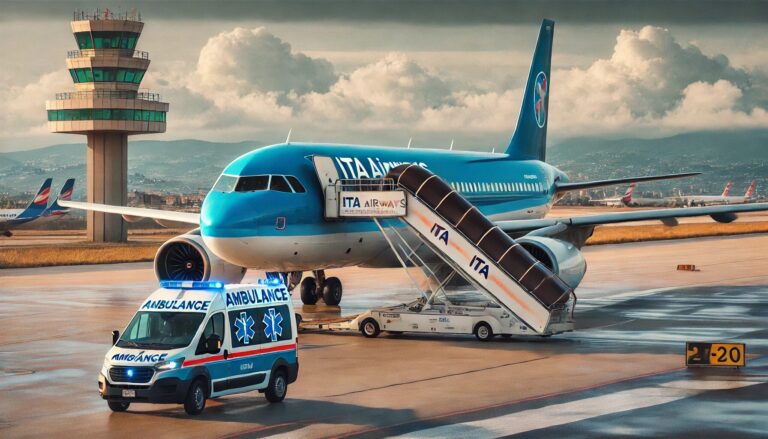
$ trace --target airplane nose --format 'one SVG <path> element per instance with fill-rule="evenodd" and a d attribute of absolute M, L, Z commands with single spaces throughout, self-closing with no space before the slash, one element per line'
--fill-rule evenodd
<path fill-rule="evenodd" d="M 244 208 L 248 205 L 239 202 L 231 197 L 231 194 L 221 193 L 211 193 L 206 198 L 201 209 L 201 232 L 203 236 L 227 238 L 230 237 L 236 237 L 251 236 L 255 234 L 257 224 L 255 215 L 253 210 Z"/>

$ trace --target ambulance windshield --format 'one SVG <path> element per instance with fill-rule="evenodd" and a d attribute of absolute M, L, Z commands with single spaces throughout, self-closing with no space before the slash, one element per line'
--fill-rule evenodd
<path fill-rule="evenodd" d="M 117 347 L 145 349 L 173 349 L 188 346 L 192 340 L 206 314 L 197 312 L 139 312 L 135 316 L 118 342 Z"/>

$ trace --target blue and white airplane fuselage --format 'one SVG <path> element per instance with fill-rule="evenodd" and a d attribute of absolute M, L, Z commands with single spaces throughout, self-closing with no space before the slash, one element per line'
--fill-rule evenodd
<path fill-rule="evenodd" d="M 201 209 L 200 227 L 202 238 L 214 253 L 233 264 L 277 271 L 301 271 L 355 265 L 388 266 L 394 261 L 387 252 L 387 244 L 374 222 L 368 219 L 324 220 L 324 195 L 311 157 L 316 156 L 331 157 L 340 179 L 381 178 L 392 168 L 403 163 L 414 163 L 436 173 L 493 220 L 507 220 L 543 218 L 556 200 L 555 182 L 567 182 L 565 174 L 549 164 L 536 160 L 512 161 L 504 154 L 342 145 L 295 144 L 291 143 L 265 147 L 243 155 L 226 167 L 222 175 L 239 178 L 252 176 L 281 175 L 296 177 L 306 190 L 302 193 L 261 190 L 243 192 L 218 190 L 216 185 L 206 198 Z M 377 255 L 386 254 L 378 263 Z"/>

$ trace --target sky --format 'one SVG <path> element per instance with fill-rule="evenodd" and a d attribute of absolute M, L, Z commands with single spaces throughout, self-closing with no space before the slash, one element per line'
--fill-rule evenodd
<path fill-rule="evenodd" d="M 137 49 L 148 51 L 152 61 L 141 88 L 157 92 L 170 104 L 166 134 L 140 136 L 144 139 L 281 142 L 291 128 L 293 141 L 405 145 L 411 137 L 417 146 L 445 147 L 453 140 L 457 148 L 481 150 L 504 149 L 515 127 L 523 89 L 542 17 L 556 20 L 550 95 L 549 139 L 554 142 L 573 137 L 662 137 L 689 131 L 768 128 L 768 1 L 735 0 L 726 2 L 704 0 L 628 1 L 583 0 L 517 1 L 432 1 L 368 0 L 224 2 L 182 1 L 123 2 L 43 1 L 0 1 L 0 49 L 4 59 L 0 75 L 0 152 L 85 141 L 81 136 L 48 133 L 43 102 L 74 87 L 65 67 L 66 51 L 76 49 L 69 23 L 75 8 L 88 11 L 107 7 L 116 12 L 138 9 L 145 24 Z"/>

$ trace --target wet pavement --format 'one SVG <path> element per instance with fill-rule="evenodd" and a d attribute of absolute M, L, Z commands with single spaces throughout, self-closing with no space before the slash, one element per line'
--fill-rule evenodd
<path fill-rule="evenodd" d="M 189 418 L 179 406 L 134 405 L 127 413 L 111 413 L 97 394 L 96 379 L 113 330 L 123 328 L 137 307 L 156 286 L 150 263 L 0 271 L 0 436 L 23 437 L 47 435 L 128 437 L 137 435 L 203 437 L 284 435 L 288 437 L 369 436 L 400 435 L 418 437 L 493 437 L 502 435 L 587 437 L 617 435 L 646 436 L 758 436 L 768 430 L 766 399 L 768 372 L 768 307 L 767 236 L 745 236 L 593 247 L 585 250 L 590 270 L 579 293 L 576 317 L 578 331 L 548 338 L 499 339 L 484 344 L 469 336 L 385 335 L 369 340 L 355 333 L 304 333 L 300 335 L 300 375 L 283 404 L 271 405 L 257 392 L 211 400 L 203 415 Z M 368 270 L 352 268 L 332 272 L 344 281 L 342 308 L 296 306 L 307 318 L 354 314 L 370 307 L 411 301 L 415 294 L 402 270 Z M 747 343 L 748 366 L 740 370 L 687 370 L 683 368 L 685 341 L 727 340 Z M 696 263 L 700 272 L 675 272 L 676 263 Z"/>

